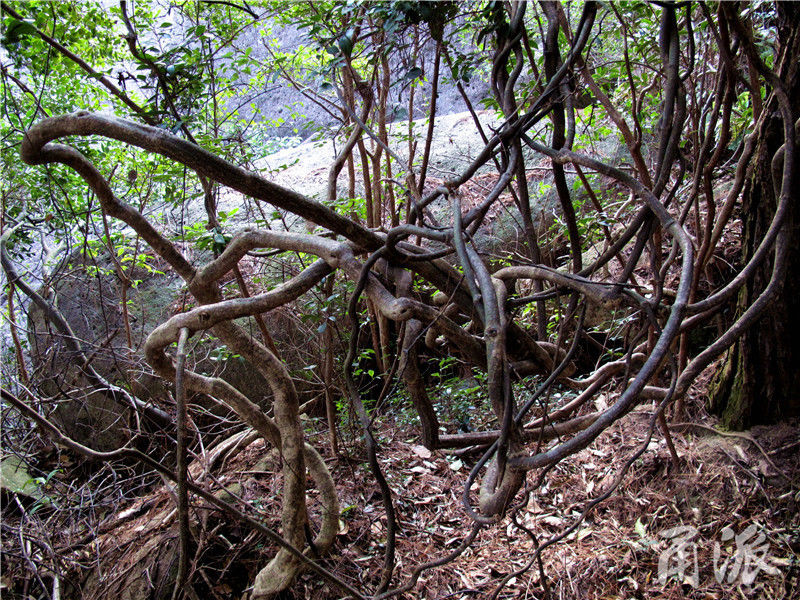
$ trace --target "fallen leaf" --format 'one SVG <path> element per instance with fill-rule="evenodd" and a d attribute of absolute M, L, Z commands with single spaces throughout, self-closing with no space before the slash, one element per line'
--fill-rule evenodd
<path fill-rule="evenodd" d="M 420 445 L 412 445 L 411 450 L 420 458 L 425 459 L 429 458 L 433 455 L 430 450 L 424 446 Z"/>
<path fill-rule="evenodd" d="M 564 523 L 563 519 L 552 515 L 543 517 L 541 520 L 546 524 L 556 527 L 561 527 Z"/>
<path fill-rule="evenodd" d="M 463 466 L 463 462 L 459 459 L 457 459 L 449 463 L 450 468 L 454 471 L 459 471 Z"/>

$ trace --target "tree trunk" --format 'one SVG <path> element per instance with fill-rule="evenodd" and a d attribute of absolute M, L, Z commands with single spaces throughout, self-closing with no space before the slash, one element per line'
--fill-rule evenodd
<path fill-rule="evenodd" d="M 789 255 L 782 289 L 758 322 L 745 333 L 728 355 L 710 390 L 710 407 L 722 417 L 723 426 L 733 429 L 744 429 L 758 423 L 772 423 L 800 413 L 800 345 L 794 337 L 800 329 L 800 232 L 800 203 L 794 190 L 788 217 L 789 239 Z M 771 162 L 783 141 L 783 126 L 775 100 L 766 107 L 770 112 L 760 132 L 751 175 L 746 185 L 742 202 L 742 262 L 746 264 L 763 238 L 775 212 L 777 200 L 772 181 Z M 792 105 L 794 122 L 800 114 L 800 36 L 794 27 L 800 18 L 800 5 L 788 2 L 777 4 L 778 36 L 775 59 L 778 74 L 785 85 Z M 768 283 L 772 267 L 770 259 L 742 289 L 739 295 L 737 309 L 739 314 L 755 300 Z M 794 166 L 794 186 L 796 191 L 800 174 L 800 161 L 796 158 Z"/>

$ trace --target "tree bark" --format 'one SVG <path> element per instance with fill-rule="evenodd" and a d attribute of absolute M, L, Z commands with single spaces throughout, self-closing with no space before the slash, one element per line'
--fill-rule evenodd
<path fill-rule="evenodd" d="M 773 423 L 800 413 L 800 346 L 793 337 L 800 328 L 800 280 L 796 276 L 800 271 L 800 205 L 795 191 L 788 215 L 789 252 L 782 290 L 757 323 L 747 331 L 728 354 L 709 391 L 710 408 L 721 416 L 724 427 L 740 430 L 761 423 Z M 748 262 L 768 228 L 776 209 L 778 199 L 774 188 L 771 163 L 783 140 L 783 126 L 774 98 L 760 133 L 751 176 L 747 182 L 742 201 L 742 265 Z M 776 70 L 792 101 L 793 119 L 796 124 L 800 114 L 800 36 L 795 27 L 800 15 L 800 5 L 780 1 L 777 5 L 778 31 L 775 59 Z M 737 303 L 737 313 L 741 314 L 758 296 L 768 283 L 773 265 L 769 259 L 740 291 Z M 800 174 L 800 160 L 794 159 L 794 173 Z"/>

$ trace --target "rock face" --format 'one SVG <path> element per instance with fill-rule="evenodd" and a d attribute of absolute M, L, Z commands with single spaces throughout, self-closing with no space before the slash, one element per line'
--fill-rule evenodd
<path fill-rule="evenodd" d="M 274 182 L 319 201 L 325 201 L 329 168 L 335 158 L 339 142 L 331 139 L 322 142 L 308 141 L 291 148 L 286 148 L 257 161 L 259 171 Z M 436 117 L 427 178 L 426 191 L 431 190 L 464 171 L 473 161 L 484 144 L 471 114 L 466 111 Z M 478 235 L 478 245 L 491 249 L 504 240 L 514 240 L 521 229 L 521 221 L 510 192 L 501 195 L 502 207 L 492 209 Z M 529 175 L 534 216 L 543 223 L 550 223 L 558 209 L 549 169 L 544 166 L 540 169 L 532 168 Z M 464 210 L 481 201 L 496 179 L 495 166 L 491 162 L 477 171 L 477 176 L 461 188 Z M 401 163 L 395 166 L 397 180 L 402 181 L 406 173 L 408 158 L 408 122 L 393 123 L 389 128 L 389 144 Z M 428 119 L 420 119 L 412 123 L 412 135 L 418 140 L 414 168 L 419 170 Z M 442 199 L 430 205 L 430 216 L 446 225 L 452 222 L 451 206 Z M 292 215 L 283 215 L 269 224 L 276 228 L 288 227 L 297 231 L 305 231 L 309 224 Z M 484 131 L 489 136 L 502 122 L 494 112 L 486 110 L 476 113 Z M 219 204 L 221 209 L 229 211 L 240 206 L 243 200 L 237 193 L 223 192 Z M 338 178 L 338 201 L 347 202 L 347 177 L 344 171 Z M 364 194 L 362 170 L 356 155 L 356 195 Z M 234 228 L 245 224 L 244 213 L 238 213 L 232 222 Z M 366 135 L 365 142 L 369 148 L 374 142 Z"/>
<path fill-rule="evenodd" d="M 128 342 L 119 284 L 108 258 L 101 255 L 91 261 L 76 253 L 63 267 L 46 292 L 48 302 L 56 306 L 70 325 L 90 365 L 110 383 L 130 391 L 137 397 L 171 414 L 173 405 L 172 384 L 154 375 L 143 357 L 143 346 L 150 332 L 173 315 L 194 305 L 181 279 L 154 261 L 154 272 L 131 272 L 130 277 L 139 283 L 127 291 L 127 311 L 131 334 L 131 347 Z M 28 309 L 29 339 L 32 366 L 41 372 L 39 390 L 43 397 L 55 400 L 55 408 L 50 416 L 71 438 L 95 449 L 105 451 L 119 448 L 127 439 L 132 411 L 117 402 L 107 392 L 94 390 L 81 371 L 81 366 L 65 345 L 63 338 L 47 321 L 42 311 L 34 304 Z M 199 373 L 221 377 L 266 410 L 272 406 L 268 382 L 252 367 L 208 335 L 193 341 L 188 366 Z M 303 373 L 302 368 L 308 364 L 308 354 L 316 350 L 314 342 L 298 330 L 297 323 L 286 310 L 278 309 L 264 315 L 267 326 L 290 369 Z M 201 396 L 191 399 L 211 415 L 220 415 L 228 412 L 209 398 Z M 301 398 L 309 399 L 312 391 L 303 379 L 295 381 Z M 251 323 L 254 334 L 258 335 L 256 325 Z M 196 416 L 202 426 L 203 414 Z"/>
<path fill-rule="evenodd" d="M 280 80 L 274 80 L 266 83 L 267 92 L 254 98 L 252 107 L 247 105 L 238 108 L 245 120 L 254 116 L 263 121 L 272 137 L 306 140 L 318 130 L 337 126 L 340 114 L 333 115 L 318 104 L 310 101 L 300 91 Z M 275 59 L 266 49 L 267 39 L 272 40 L 273 53 L 295 53 L 303 46 L 313 48 L 314 44 L 303 30 L 294 26 L 276 23 L 273 19 L 265 18 L 261 24 L 264 30 L 263 34 L 251 27 L 243 33 L 239 42 L 241 46 L 251 48 L 251 57 L 268 64 Z M 410 61 L 410 52 L 400 60 L 392 53 L 391 67 L 396 83 L 402 83 L 404 77 L 411 69 L 418 68 L 427 73 L 432 73 L 434 60 L 433 43 L 427 43 L 413 65 Z M 445 76 L 439 86 L 437 100 L 437 114 L 446 115 L 465 110 L 463 99 L 457 88 L 451 81 L 443 60 L 440 70 Z M 387 103 L 387 121 L 400 120 L 402 114 L 407 119 L 409 84 L 391 86 Z M 474 76 L 467 82 L 461 82 L 473 106 L 480 107 L 480 101 L 491 95 L 488 78 Z M 429 109 L 432 89 L 428 82 L 416 88 L 414 119 L 424 117 Z M 303 86 L 312 92 L 322 95 L 336 105 L 337 98 L 333 90 L 322 91 L 323 79 L 312 76 L 304 78 L 298 76 Z M 462 51 L 472 50 L 466 42 L 460 42 Z"/>
<path fill-rule="evenodd" d="M 128 290 L 128 308 L 132 347 L 128 347 L 118 283 L 113 275 L 107 274 L 111 264 L 94 264 L 76 253 L 62 268 L 45 293 L 49 302 L 58 308 L 82 344 L 84 353 L 90 365 L 109 382 L 132 391 L 140 398 L 163 406 L 167 399 L 167 387 L 148 373 L 139 352 L 148 333 L 170 314 L 170 306 L 180 294 L 180 281 L 171 275 L 146 276 L 134 273 L 141 281 L 136 287 Z M 52 417 L 74 439 L 99 450 L 109 450 L 119 447 L 125 438 L 128 411 L 113 400 L 110 395 L 100 391 L 84 392 L 89 386 L 78 362 L 65 345 L 63 338 L 47 321 L 42 311 L 34 304 L 28 310 L 29 338 L 32 362 L 43 374 L 39 392 L 44 396 L 57 399 L 57 406 Z"/>
<path fill-rule="evenodd" d="M 329 168 L 335 158 L 339 143 L 330 139 L 320 142 L 309 141 L 274 153 L 258 161 L 257 166 L 262 173 L 274 182 L 320 201 L 325 201 Z M 436 117 L 426 187 L 428 192 L 463 172 L 473 161 L 484 145 L 471 113 L 464 111 Z M 533 218 L 541 231 L 556 225 L 561 211 L 555 189 L 549 160 L 525 150 Z M 523 231 L 521 217 L 510 192 L 501 194 L 499 205 L 492 208 L 475 239 L 479 247 L 489 251 L 498 250 L 501 246 L 513 250 Z M 496 168 L 491 161 L 477 172 L 476 176 L 461 188 L 463 209 L 467 210 L 481 201 L 497 179 Z M 611 136 L 579 150 L 598 156 L 617 167 L 630 159 L 617 136 Z M 394 178 L 403 181 L 408 161 L 408 122 L 392 124 L 389 129 L 389 144 L 400 160 Z M 418 142 L 415 158 L 415 168 L 419 169 L 428 119 L 419 119 L 412 124 L 412 134 Z M 490 136 L 503 121 L 494 111 L 480 110 L 476 114 L 486 135 Z M 452 222 L 452 208 L 441 198 L 430 206 L 430 215 L 446 226 Z M 574 174 L 568 174 L 568 183 L 577 209 L 588 199 Z M 304 231 L 309 225 L 289 214 L 283 219 L 274 221 L 270 224 L 278 229 L 286 224 L 296 231 Z M 242 198 L 234 194 L 223 194 L 219 207 L 229 210 L 241 206 Z M 337 189 L 339 201 L 347 200 L 347 177 L 344 172 L 339 176 Z M 363 194 L 363 180 L 360 162 L 356 156 L 356 194 Z M 363 136 L 369 148 L 374 142 L 367 136 Z M 559 247 L 544 250 L 558 254 Z M 564 241 L 555 236 L 557 246 Z"/>

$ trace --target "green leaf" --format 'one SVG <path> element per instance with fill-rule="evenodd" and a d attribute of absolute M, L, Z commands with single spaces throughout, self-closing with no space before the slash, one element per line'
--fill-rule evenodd
<path fill-rule="evenodd" d="M 408 70 L 403 77 L 404 80 L 413 80 L 419 78 L 423 75 L 423 70 L 419 67 L 415 66 Z"/>
<path fill-rule="evenodd" d="M 36 34 L 37 30 L 32 21 L 26 20 L 20 20 L 12 18 L 5 19 L 5 34 L 3 38 L 3 44 L 13 44 L 18 42 L 22 36 L 31 35 Z"/>
<path fill-rule="evenodd" d="M 392 111 L 392 120 L 403 120 L 407 119 L 409 115 L 408 111 L 405 107 L 399 106 L 395 106 Z"/>
<path fill-rule="evenodd" d="M 337 40 L 337 44 L 343 55 L 350 58 L 353 48 L 354 44 L 355 30 L 350 29 Z"/>
<path fill-rule="evenodd" d="M 640 538 L 645 538 L 647 534 L 646 529 L 640 518 L 637 519 L 634 525 L 634 531 L 638 534 Z"/>

